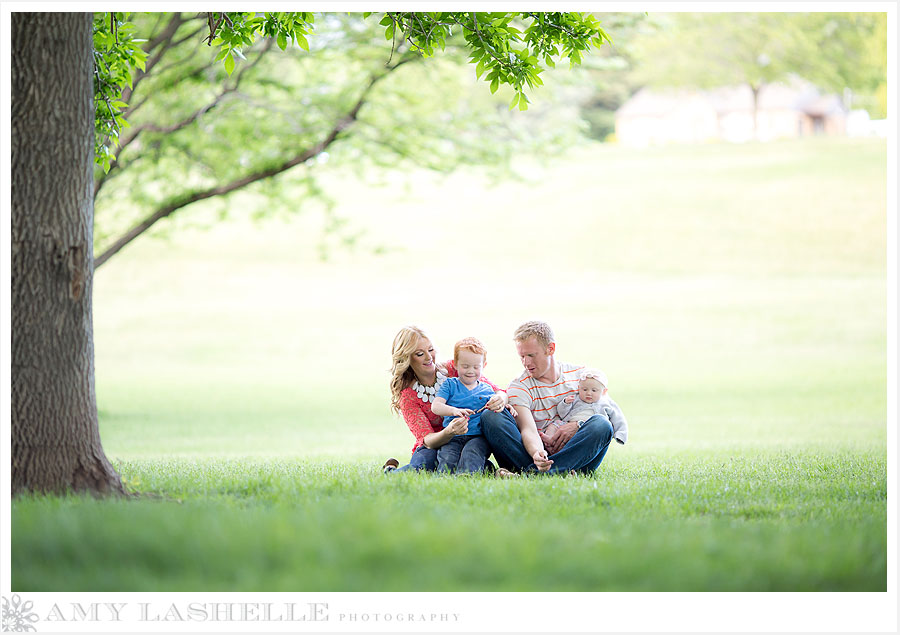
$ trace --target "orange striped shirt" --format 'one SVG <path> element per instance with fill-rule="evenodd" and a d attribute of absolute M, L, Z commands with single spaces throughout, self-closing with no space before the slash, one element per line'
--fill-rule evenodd
<path fill-rule="evenodd" d="M 564 399 L 567 395 L 577 393 L 580 371 L 584 369 L 584 365 L 579 365 L 562 362 L 556 362 L 557 380 L 551 384 L 540 382 L 531 377 L 526 370 L 520 377 L 512 381 L 507 392 L 509 397 L 509 404 L 515 406 L 523 406 L 532 412 L 538 430 L 544 431 L 553 419 L 559 419 L 556 410 L 556 405 Z"/>

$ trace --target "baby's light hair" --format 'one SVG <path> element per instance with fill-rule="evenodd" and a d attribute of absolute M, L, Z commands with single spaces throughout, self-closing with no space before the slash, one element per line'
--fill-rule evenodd
<path fill-rule="evenodd" d="M 591 368 L 584 368 L 579 375 L 579 381 L 582 381 L 586 379 L 593 379 L 599 382 L 603 387 L 608 389 L 608 380 L 606 374 L 597 369 Z"/>
<path fill-rule="evenodd" d="M 486 349 L 481 341 L 473 337 L 466 337 L 455 343 L 454 350 L 454 362 L 458 361 L 459 353 L 462 350 L 467 350 L 475 354 L 482 355 L 486 363 Z"/>
<path fill-rule="evenodd" d="M 544 348 L 548 348 L 550 344 L 555 342 L 555 338 L 552 329 L 546 322 L 540 321 L 530 321 L 523 324 L 517 328 L 514 334 L 514 341 L 521 342 L 526 340 L 533 336 L 537 339 L 538 343 Z"/>

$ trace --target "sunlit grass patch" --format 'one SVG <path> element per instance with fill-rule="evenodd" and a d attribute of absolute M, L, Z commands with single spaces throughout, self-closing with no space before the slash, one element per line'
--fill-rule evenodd
<path fill-rule="evenodd" d="M 690 455 L 645 457 L 641 462 L 625 461 L 588 477 L 454 477 L 411 473 L 384 476 L 371 465 L 298 461 L 208 460 L 133 461 L 116 465 L 130 486 L 143 494 L 130 500 L 102 501 L 86 498 L 17 500 L 14 527 L 13 587 L 19 590 L 398 590 L 826 590 L 884 590 L 886 582 L 886 470 L 884 458 L 868 455 L 749 453 L 740 457 Z"/>

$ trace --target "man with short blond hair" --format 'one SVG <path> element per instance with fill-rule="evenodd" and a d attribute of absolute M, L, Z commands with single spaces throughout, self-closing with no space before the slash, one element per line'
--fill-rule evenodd
<path fill-rule="evenodd" d="M 524 323 L 516 329 L 512 338 L 517 342 L 526 340 L 534 336 L 540 344 L 546 347 L 556 342 L 552 329 L 546 322 L 538 321 L 530 321 Z"/>
<path fill-rule="evenodd" d="M 590 473 L 602 462 L 613 436 L 613 428 L 607 416 L 597 414 L 582 422 L 560 422 L 555 407 L 568 395 L 577 393 L 580 372 L 585 366 L 555 361 L 556 344 L 552 329 L 546 322 L 530 321 L 521 325 L 514 333 L 515 346 L 525 371 L 509 385 L 509 403 L 516 411 L 515 420 L 507 411 L 483 413 L 482 418 L 482 430 L 501 466 L 513 470 L 531 472 L 567 473 L 571 472 Z"/>

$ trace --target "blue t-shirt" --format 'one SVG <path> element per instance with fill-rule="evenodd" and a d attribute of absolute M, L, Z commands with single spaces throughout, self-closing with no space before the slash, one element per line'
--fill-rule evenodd
<path fill-rule="evenodd" d="M 480 381 L 470 390 L 462 382 L 458 377 L 446 379 L 436 392 L 436 397 L 445 399 L 447 405 L 458 408 L 466 408 L 476 411 L 483 407 L 494 394 L 494 389 L 487 383 Z M 480 424 L 481 413 L 470 415 L 468 422 L 468 429 L 466 436 L 481 435 Z M 444 417 L 443 426 L 445 427 L 456 417 Z"/>

